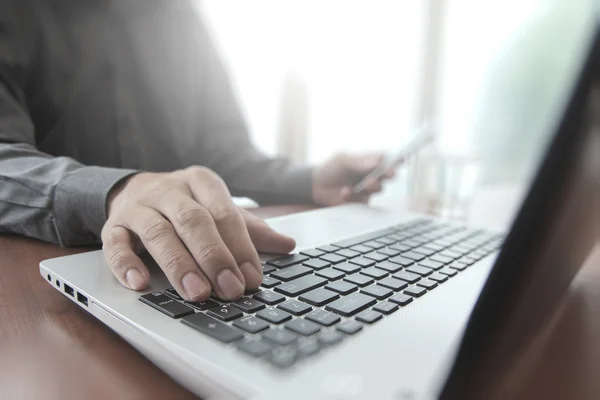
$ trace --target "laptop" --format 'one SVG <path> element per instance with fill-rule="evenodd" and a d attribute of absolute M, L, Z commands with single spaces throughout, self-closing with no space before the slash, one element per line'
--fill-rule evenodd
<path fill-rule="evenodd" d="M 214 298 L 202 303 L 183 302 L 151 259 L 145 260 L 152 272 L 151 284 L 144 293 L 127 290 L 113 277 L 100 251 L 41 261 L 40 273 L 54 288 L 127 340 L 157 366 L 189 390 L 206 399 L 455 399 L 486 398 L 483 389 L 543 324 L 600 237 L 600 126 L 599 31 L 597 19 L 581 41 L 574 70 L 548 133 L 549 143 L 512 226 L 506 234 L 474 228 L 424 215 L 379 209 L 355 204 L 316 210 L 267 220 L 272 226 L 296 238 L 299 251 L 284 257 L 262 256 L 265 279 L 259 291 L 227 304 Z"/>

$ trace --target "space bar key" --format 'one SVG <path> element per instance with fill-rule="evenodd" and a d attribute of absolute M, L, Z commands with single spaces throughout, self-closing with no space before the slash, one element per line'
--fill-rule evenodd
<path fill-rule="evenodd" d="M 375 304 L 376 300 L 372 297 L 361 293 L 353 293 L 337 300 L 331 303 L 325 307 L 325 309 L 346 317 L 351 316 Z"/>

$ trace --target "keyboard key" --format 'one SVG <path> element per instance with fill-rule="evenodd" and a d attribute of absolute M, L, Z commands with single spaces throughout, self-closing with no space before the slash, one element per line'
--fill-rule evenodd
<path fill-rule="evenodd" d="M 181 303 L 162 293 L 157 291 L 141 296 L 139 300 L 172 318 L 179 318 L 194 313 L 194 310 L 186 305 Z"/>
<path fill-rule="evenodd" d="M 262 320 L 250 315 L 237 319 L 233 324 L 233 325 L 250 333 L 256 333 L 269 328 L 269 324 Z"/>
<path fill-rule="evenodd" d="M 356 320 L 366 323 L 371 324 L 381 319 L 383 315 L 379 312 L 372 310 L 366 310 L 356 315 Z"/>
<path fill-rule="evenodd" d="M 373 250 L 370 246 L 366 246 L 366 244 L 362 244 L 354 246 L 353 246 L 349 249 L 356 252 L 360 254 L 362 254 L 370 252 Z"/>
<path fill-rule="evenodd" d="M 179 295 L 175 289 L 171 287 L 171 288 L 166 289 L 166 294 L 172 297 L 177 300 L 183 300 L 183 298 Z"/>
<path fill-rule="evenodd" d="M 410 286 L 409 288 L 405 289 L 403 293 L 410 295 L 414 297 L 419 297 L 426 293 L 426 291 L 424 288 L 416 286 Z"/>
<path fill-rule="evenodd" d="M 244 315 L 242 312 L 230 306 L 225 304 L 226 305 L 221 305 L 217 307 L 214 307 L 208 310 L 208 315 L 220 319 L 224 321 L 231 321 L 240 317 Z"/>
<path fill-rule="evenodd" d="M 335 254 L 345 258 L 353 258 L 357 257 L 361 255 L 361 253 L 348 249 L 342 249 L 332 254 Z"/>
<path fill-rule="evenodd" d="M 356 265 L 347 263 L 342 263 L 335 265 L 332 267 L 347 274 L 355 273 L 356 272 L 360 270 L 360 267 Z"/>
<path fill-rule="evenodd" d="M 302 356 L 306 357 L 312 355 L 316 353 L 320 350 L 320 346 L 318 340 L 312 336 L 307 338 L 303 338 L 298 342 L 297 349 L 298 353 Z"/>
<path fill-rule="evenodd" d="M 296 316 L 304 314 L 312 310 L 310 306 L 304 303 L 297 300 L 292 299 L 278 305 L 278 308 L 288 312 Z"/>
<path fill-rule="evenodd" d="M 377 298 L 378 300 L 382 300 L 389 296 L 393 294 L 393 291 L 389 289 L 382 286 L 376 285 L 371 285 L 361 289 L 361 293 L 364 293 L 373 297 Z"/>
<path fill-rule="evenodd" d="M 320 270 L 324 268 L 328 267 L 332 264 L 328 262 L 320 259 L 312 259 L 303 263 L 303 265 L 304 265 L 311 268 L 315 270 Z"/>
<path fill-rule="evenodd" d="M 239 331 L 221 322 L 202 313 L 195 313 L 184 318 L 180 321 L 184 324 L 199 331 L 225 343 L 229 343 L 243 338 L 243 334 Z"/>
<path fill-rule="evenodd" d="M 273 305 L 281 302 L 285 300 L 285 297 L 276 293 L 269 291 L 262 291 L 253 295 L 253 298 L 258 300 L 268 305 Z"/>
<path fill-rule="evenodd" d="M 413 301 L 412 297 L 405 294 L 398 293 L 387 300 L 397 304 L 401 305 L 399 306 L 404 306 L 408 304 Z"/>
<path fill-rule="evenodd" d="M 329 280 L 336 280 L 341 278 L 345 276 L 344 272 L 331 268 L 327 268 L 316 272 L 315 275 L 325 278 Z M 340 265 L 342 264 L 337 264 Z"/>
<path fill-rule="evenodd" d="M 436 270 L 442 269 L 441 268 L 445 265 L 443 264 L 435 261 L 429 260 L 423 260 L 418 263 L 421 267 L 422 266 Z"/>
<path fill-rule="evenodd" d="M 328 245 L 323 245 L 325 246 L 321 246 L 317 247 L 317 250 L 320 250 L 326 253 L 331 253 L 339 250 L 339 248 L 334 246 Z"/>
<path fill-rule="evenodd" d="M 393 263 L 386 261 L 382 262 L 375 265 L 375 267 L 386 271 L 390 273 L 393 273 L 398 271 L 403 268 L 402 267 L 401 265 Z"/>
<path fill-rule="evenodd" d="M 266 288 L 271 288 L 280 284 L 282 282 L 281 281 L 272 277 L 266 276 L 263 277 L 262 286 Z"/>
<path fill-rule="evenodd" d="M 406 271 L 417 274 L 422 276 L 426 276 L 431 274 L 434 270 L 424 267 L 417 265 L 416 265 L 406 268 Z"/>
<path fill-rule="evenodd" d="M 364 245 L 357 245 L 360 246 L 366 247 L 377 250 L 382 248 L 386 245 L 377 241 L 370 241 L 368 242 L 362 244 Z M 356 251 L 358 251 L 357 249 Z"/>
<path fill-rule="evenodd" d="M 406 252 L 412 249 L 412 247 L 401 243 L 395 243 L 397 244 L 390 245 L 389 248 L 401 252 Z"/>
<path fill-rule="evenodd" d="M 467 268 L 467 264 L 458 261 L 454 261 L 456 262 L 451 263 L 448 267 L 452 269 L 462 271 L 466 269 Z"/>
<path fill-rule="evenodd" d="M 307 314 L 305 318 L 309 320 L 325 326 L 330 326 L 339 322 L 342 319 L 338 315 L 331 313 L 321 309 L 316 309 Z"/>
<path fill-rule="evenodd" d="M 305 302 L 318 307 L 322 306 L 330 302 L 339 298 L 339 294 L 335 292 L 322 288 L 319 288 L 306 293 L 299 297 L 299 299 Z"/>
<path fill-rule="evenodd" d="M 207 300 L 203 302 L 186 302 L 186 304 L 190 306 L 199 310 L 205 310 L 214 307 L 218 306 L 219 304 L 212 300 Z"/>
<path fill-rule="evenodd" d="M 388 246 L 395 243 L 397 241 L 386 237 L 381 237 L 383 238 L 375 239 L 375 242 L 381 243 Z M 364 244 L 367 245 L 367 243 Z"/>
<path fill-rule="evenodd" d="M 426 243 L 428 244 L 424 244 L 423 247 L 428 248 L 437 252 L 438 251 L 440 251 L 446 248 L 445 246 L 439 244 L 433 243 Z"/>
<path fill-rule="evenodd" d="M 289 282 L 284 283 L 278 286 L 276 286 L 274 290 L 278 292 L 291 297 L 295 297 L 318 287 L 325 285 L 328 281 L 324 278 L 313 275 L 308 275 Z"/>
<path fill-rule="evenodd" d="M 451 258 L 442 256 L 438 254 L 431 256 L 430 258 L 431 260 L 439 262 L 445 264 L 451 263 L 454 260 Z"/>
<path fill-rule="evenodd" d="M 281 368 L 285 368 L 289 367 L 294 364 L 294 363 L 298 357 L 298 352 L 296 348 L 292 347 L 279 347 L 274 349 L 271 353 L 269 357 L 269 361 L 276 367 Z"/>
<path fill-rule="evenodd" d="M 335 301 L 331 303 L 326 306 L 326 310 L 334 312 L 343 316 L 351 316 L 375 304 L 376 304 L 376 299 L 370 296 L 360 293 L 352 293 Z"/>
<path fill-rule="evenodd" d="M 292 254 L 287 256 L 281 257 L 268 261 L 267 260 L 267 264 L 271 265 L 278 268 L 285 268 L 308 260 L 307 256 L 300 254 Z"/>
<path fill-rule="evenodd" d="M 467 257 L 463 257 L 458 260 L 458 261 L 462 262 L 468 265 L 470 265 L 474 264 L 477 260 L 473 259 L 475 258 Z"/>
<path fill-rule="evenodd" d="M 453 259 L 457 259 L 461 257 L 463 254 L 452 251 L 447 249 L 439 253 L 441 256 L 448 257 Z"/>
<path fill-rule="evenodd" d="M 364 258 L 360 257 L 362 258 L 357 258 L 349 260 L 350 263 L 357 265 L 364 268 L 369 267 L 375 265 L 375 261 Z"/>
<path fill-rule="evenodd" d="M 325 254 L 325 252 L 321 250 L 315 249 L 310 249 L 302 251 L 299 253 L 307 256 L 313 258 L 319 257 Z"/>
<path fill-rule="evenodd" d="M 402 257 L 410 259 L 416 261 L 420 261 L 424 259 L 425 257 L 425 256 L 419 253 L 417 253 L 413 251 L 409 251 L 409 252 L 402 253 Z"/>
<path fill-rule="evenodd" d="M 348 239 L 334 243 L 332 245 L 343 248 L 348 248 L 369 241 L 382 237 L 389 233 L 391 231 L 388 229 L 383 229 L 385 230 L 377 231 L 372 233 L 360 235 L 350 239 Z"/>
<path fill-rule="evenodd" d="M 291 321 L 285 324 L 286 328 L 304 336 L 309 336 L 314 334 L 321 330 L 320 325 L 308 320 L 299 318 Z"/>
<path fill-rule="evenodd" d="M 337 326 L 336 329 L 347 334 L 353 334 L 361 330 L 362 330 L 363 326 L 362 324 L 354 320 L 348 320 L 343 323 Z"/>
<path fill-rule="evenodd" d="M 329 331 L 322 332 L 319 336 L 319 341 L 324 345 L 333 345 L 338 343 L 343 340 L 344 336 L 344 335 L 335 330 L 327 330 Z"/>
<path fill-rule="evenodd" d="M 274 308 L 268 308 L 257 312 L 256 316 L 267 321 L 275 324 L 279 324 L 286 321 L 291 319 L 292 315 L 285 311 Z"/>
<path fill-rule="evenodd" d="M 374 279 L 362 274 L 355 273 L 344 278 L 345 281 L 349 282 L 362 287 L 370 284 L 374 282 Z"/>
<path fill-rule="evenodd" d="M 364 257 L 375 261 L 377 262 L 381 262 L 387 260 L 388 256 L 385 255 L 378 252 L 372 252 L 364 255 Z"/>
<path fill-rule="evenodd" d="M 436 253 L 436 251 L 430 249 L 422 246 L 420 247 L 415 248 L 411 251 L 416 252 L 422 254 L 426 256 L 430 256 Z"/>
<path fill-rule="evenodd" d="M 278 279 L 282 281 L 289 281 L 312 273 L 314 271 L 310 268 L 302 265 L 295 265 L 290 267 L 276 271 L 271 274 L 271 277 Z"/>
<path fill-rule="evenodd" d="M 417 281 L 417 285 L 425 288 L 429 290 L 433 289 L 433 288 L 437 287 L 438 284 L 436 282 L 429 279 L 424 279 L 418 282 Z"/>
<path fill-rule="evenodd" d="M 336 264 L 346 260 L 345 257 L 340 256 L 336 254 L 330 254 L 325 254 L 319 258 L 323 260 L 329 262 L 333 264 Z"/>
<path fill-rule="evenodd" d="M 408 246 L 411 248 L 415 248 L 421 246 L 423 242 L 419 241 L 413 239 L 415 238 L 410 238 L 412 239 L 403 240 L 405 241 L 400 242 L 400 244 Z"/>
<path fill-rule="evenodd" d="M 392 313 L 398 310 L 398 305 L 387 301 L 385 301 L 379 303 L 373 307 L 373 310 L 380 312 L 387 315 Z"/>
<path fill-rule="evenodd" d="M 438 272 L 440 273 L 448 276 L 451 277 L 455 276 L 457 273 L 457 271 L 449 267 L 447 267 L 442 269 Z"/>
<path fill-rule="evenodd" d="M 412 260 L 401 256 L 398 256 L 388 259 L 390 262 L 398 264 L 402 266 L 408 266 L 413 264 L 415 262 Z"/>
<path fill-rule="evenodd" d="M 242 342 L 239 346 L 238 344 L 238 349 L 252 356 L 256 357 L 260 357 L 268 353 L 273 350 L 274 346 L 268 342 L 261 340 L 253 340 L 249 341 Z"/>
<path fill-rule="evenodd" d="M 338 281 L 330 283 L 329 284 L 325 286 L 325 288 L 336 292 L 341 294 L 344 295 L 348 294 L 357 290 L 357 286 L 345 281 Z"/>
<path fill-rule="evenodd" d="M 259 301 L 249 297 L 243 297 L 231 303 L 232 306 L 238 309 L 247 313 L 253 313 L 260 310 L 265 308 L 265 304 Z"/>
<path fill-rule="evenodd" d="M 361 274 L 371 277 L 375 279 L 380 279 L 385 277 L 389 274 L 388 273 L 381 269 L 379 269 L 375 267 L 369 267 L 358 272 Z"/>
<path fill-rule="evenodd" d="M 392 276 L 395 278 L 400 279 L 409 283 L 414 283 L 421 279 L 420 275 L 419 275 L 405 271 L 399 271 Z"/>
<path fill-rule="evenodd" d="M 380 280 L 377 284 L 384 287 L 397 291 L 401 290 L 408 286 L 408 283 L 402 280 L 396 279 L 391 277 L 387 277 L 387 278 Z"/>
<path fill-rule="evenodd" d="M 263 264 L 262 266 L 263 270 L 263 274 L 268 274 L 276 270 L 276 268 L 272 266 Z"/>
<path fill-rule="evenodd" d="M 434 281 L 438 283 L 442 283 L 448 280 L 448 276 L 440 273 L 438 272 L 437 272 L 428 277 L 430 278 L 429 279 Z"/>
<path fill-rule="evenodd" d="M 393 257 L 398 255 L 401 251 L 390 248 L 383 248 L 376 251 L 379 252 L 377 253 L 383 254 L 389 257 Z"/>
<path fill-rule="evenodd" d="M 284 329 L 270 329 L 263 334 L 263 338 L 265 338 L 273 342 L 283 346 L 286 346 L 297 341 L 299 337 L 294 333 Z"/>

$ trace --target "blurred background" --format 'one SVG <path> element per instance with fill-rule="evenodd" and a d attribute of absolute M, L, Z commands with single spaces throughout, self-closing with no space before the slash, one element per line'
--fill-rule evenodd
<path fill-rule="evenodd" d="M 198 3 L 199 13 L 209 24 L 227 63 L 255 143 L 266 153 L 314 163 L 321 162 L 335 152 L 387 151 L 397 147 L 419 121 L 435 122 L 439 128 L 438 152 L 459 154 L 477 161 L 479 185 L 513 185 L 526 181 L 545 146 L 554 115 L 560 114 L 561 99 L 580 51 L 575 45 L 590 19 L 590 0 L 560 1 L 561 12 L 556 12 L 557 2 L 550 0 L 508 0 L 501 2 L 459 0 L 353 1 L 298 1 L 256 0 L 251 2 L 206 0 Z M 389 186 L 382 198 L 392 199 L 410 189 L 410 168 L 403 168 L 398 180 Z"/>

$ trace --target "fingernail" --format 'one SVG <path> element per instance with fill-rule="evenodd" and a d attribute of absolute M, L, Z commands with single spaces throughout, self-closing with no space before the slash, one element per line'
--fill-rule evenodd
<path fill-rule="evenodd" d="M 242 273 L 246 279 L 246 286 L 253 288 L 258 287 L 262 282 L 262 273 L 258 271 L 257 267 L 253 265 L 253 264 L 249 262 L 245 262 L 239 267 Z"/>
<path fill-rule="evenodd" d="M 243 293 L 244 289 L 244 285 L 240 281 L 233 273 L 231 270 L 225 269 L 218 275 L 217 280 L 218 285 L 222 295 L 227 299 L 233 299 L 239 297 Z"/>
<path fill-rule="evenodd" d="M 195 299 L 200 297 L 205 294 L 209 289 L 208 284 L 198 275 L 196 273 L 190 272 L 183 277 L 182 281 L 182 285 L 187 295 L 191 299 Z"/>
<path fill-rule="evenodd" d="M 126 280 L 130 288 L 135 290 L 141 287 L 144 281 L 144 279 L 140 272 L 135 269 L 132 268 L 127 271 L 125 275 Z"/>

